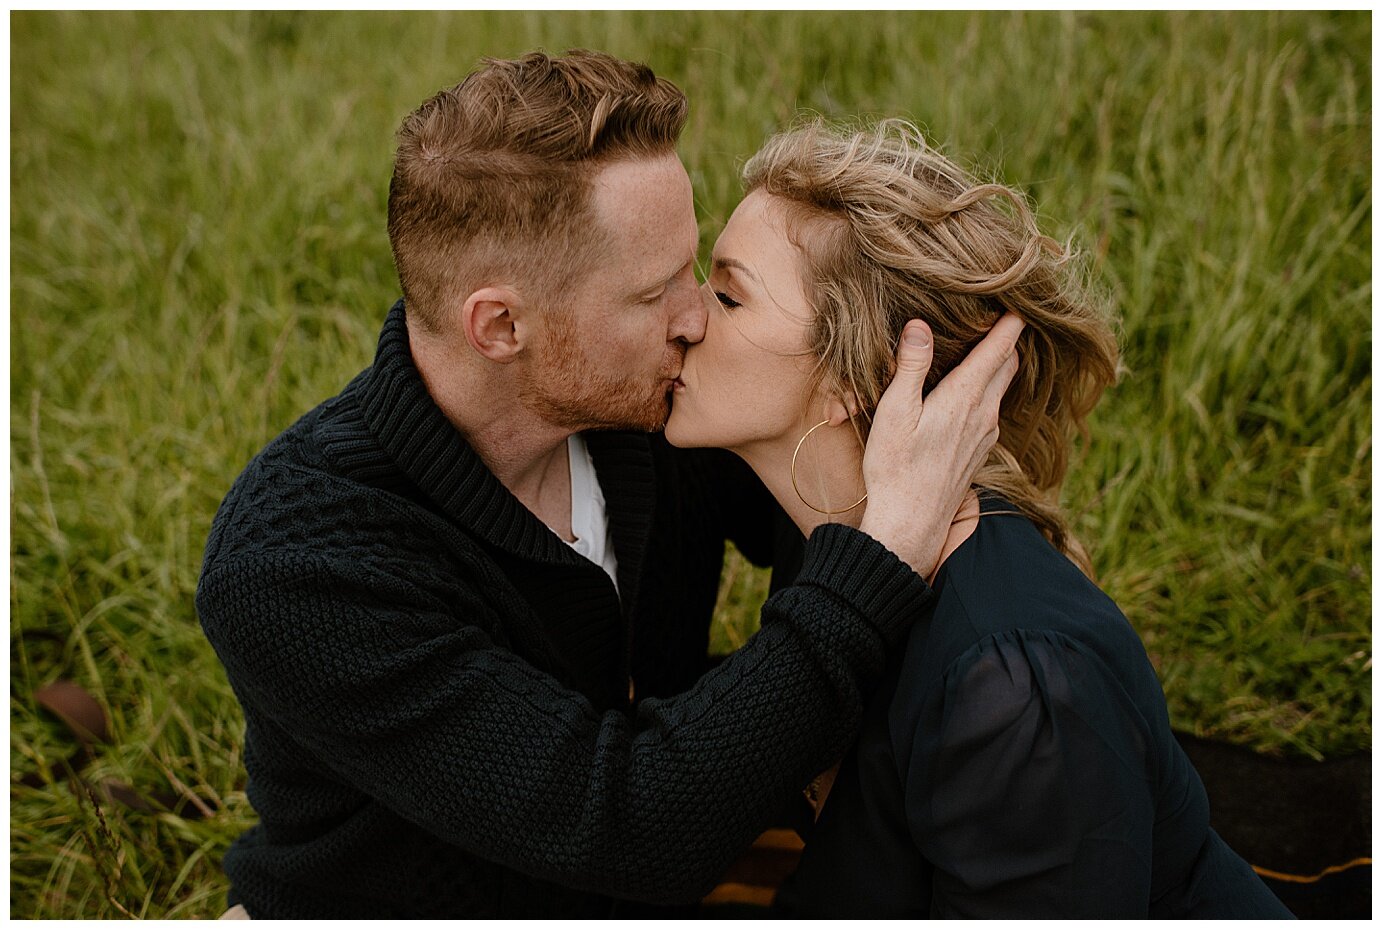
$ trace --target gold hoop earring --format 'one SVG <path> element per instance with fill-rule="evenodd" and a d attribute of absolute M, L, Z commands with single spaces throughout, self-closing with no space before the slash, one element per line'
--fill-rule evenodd
<path fill-rule="evenodd" d="M 860 499 L 850 506 L 840 510 L 824 510 L 815 506 L 806 500 L 799 489 L 796 471 L 798 455 L 807 438 L 816 430 L 830 422 L 827 418 L 808 430 L 799 441 L 794 451 L 791 464 L 791 478 L 794 491 L 805 506 L 818 513 L 828 516 L 838 515 L 853 510 L 865 502 L 868 496 L 867 491 Z"/>

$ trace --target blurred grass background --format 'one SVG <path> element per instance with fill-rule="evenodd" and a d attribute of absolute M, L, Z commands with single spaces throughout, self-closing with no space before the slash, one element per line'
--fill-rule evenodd
<path fill-rule="evenodd" d="M 1274 753 L 1329 757 L 1371 747 L 1371 14 L 592 13 L 242 14 L 11 13 L 11 914 L 16 917 L 215 916 L 224 905 L 220 853 L 254 817 L 244 797 L 238 706 L 194 616 L 192 597 L 209 520 L 236 473 L 266 441 L 371 361 L 380 320 L 397 292 L 383 221 L 395 127 L 427 95 L 462 78 L 482 56 L 586 46 L 645 61 L 688 91 L 693 110 L 681 152 L 694 179 L 706 250 L 738 198 L 737 166 L 803 107 L 834 116 L 903 115 L 922 123 L 951 156 L 1030 192 L 1049 231 L 1084 244 L 1118 303 L 1130 375 L 1105 398 L 1065 495 L 1103 583 L 1140 632 L 1159 670 L 1176 727 Z M 109 709 L 113 738 L 86 770 L 88 777 L 199 794 L 214 815 L 201 820 L 138 812 L 69 789 L 60 766 L 72 738 L 31 699 L 35 688 L 62 676 L 80 681 Z M 750 636 L 767 579 L 732 554 L 714 638 L 726 650 Z"/>

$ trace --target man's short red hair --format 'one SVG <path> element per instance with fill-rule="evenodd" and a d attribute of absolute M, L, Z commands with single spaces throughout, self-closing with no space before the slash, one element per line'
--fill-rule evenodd
<path fill-rule="evenodd" d="M 544 300 L 552 300 L 559 285 L 578 273 L 581 261 L 601 246 L 602 237 L 590 213 L 591 180 L 603 165 L 624 158 L 653 157 L 673 152 L 687 117 L 688 103 L 680 89 L 642 65 L 592 51 L 574 50 L 559 58 L 535 51 L 516 60 L 489 60 L 457 86 L 439 92 L 406 118 L 402 125 L 388 200 L 388 231 L 408 312 L 428 329 L 437 329 L 449 304 L 492 282 L 522 283 Z"/>

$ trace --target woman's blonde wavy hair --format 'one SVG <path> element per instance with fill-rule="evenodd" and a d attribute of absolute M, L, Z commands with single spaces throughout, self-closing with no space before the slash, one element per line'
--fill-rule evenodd
<path fill-rule="evenodd" d="M 744 168 L 745 193 L 760 190 L 786 201 L 790 236 L 805 256 L 803 285 L 815 313 L 810 346 L 820 361 L 818 385 L 858 400 L 867 420 L 892 376 L 897 342 L 905 322 L 918 317 L 932 328 L 935 356 L 925 385 L 928 391 L 969 352 L 1005 311 L 1013 312 L 1027 323 L 1018 343 L 1020 368 L 1001 405 L 999 442 L 974 480 L 977 487 L 1002 495 L 1031 520 L 1051 542 L 1089 573 L 1089 559 L 1069 529 L 1058 501 L 1074 434 L 1085 432 L 1085 419 L 1118 372 L 1119 354 L 1106 303 L 1093 292 L 1075 252 L 1041 233 L 1023 195 L 1003 185 L 978 182 L 930 146 L 916 125 L 892 119 L 859 131 L 815 120 L 772 137 Z"/>

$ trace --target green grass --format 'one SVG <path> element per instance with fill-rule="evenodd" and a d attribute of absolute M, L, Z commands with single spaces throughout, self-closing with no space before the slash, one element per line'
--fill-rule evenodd
<path fill-rule="evenodd" d="M 1066 496 L 1104 584 L 1139 629 L 1159 669 L 1175 726 L 1267 751 L 1321 758 L 1371 746 L 1371 14 L 600 14 L 19 14 L 11 14 L 11 906 L 14 917 L 214 916 L 224 904 L 220 854 L 253 816 L 244 794 L 238 706 L 195 620 L 192 599 L 204 538 L 220 496 L 259 446 L 371 360 L 378 323 L 397 291 L 383 221 L 394 128 L 428 94 L 461 78 L 481 56 L 586 45 L 645 60 L 686 89 L 694 105 L 682 153 L 694 179 L 707 247 L 737 199 L 737 165 L 802 107 L 833 115 L 905 115 L 923 124 L 951 155 L 1030 191 L 1050 230 L 1085 243 L 1117 301 L 1130 373 L 1099 408 Z M 77 679 L 109 708 L 114 738 L 86 771 L 154 791 L 178 783 L 208 800 L 215 816 L 199 821 L 137 812 L 70 790 L 57 763 L 73 748 L 64 730 L 34 705 L 32 691 L 59 676 Z M 730 562 L 716 642 L 729 649 L 750 634 L 766 580 L 737 559 Z M 38 789 L 17 784 L 35 770 L 50 778 Z"/>

